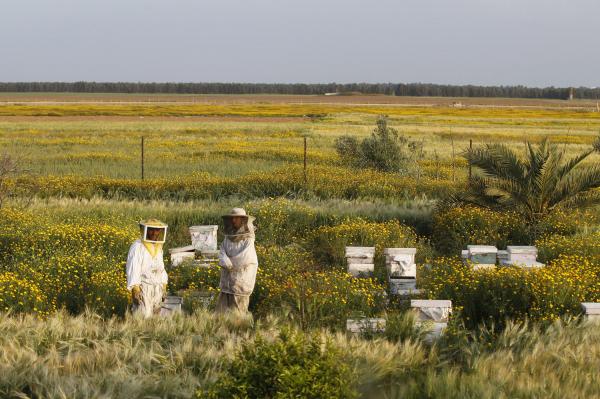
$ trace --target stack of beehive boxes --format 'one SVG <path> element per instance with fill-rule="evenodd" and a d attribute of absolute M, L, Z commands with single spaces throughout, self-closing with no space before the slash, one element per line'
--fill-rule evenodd
<path fill-rule="evenodd" d="M 384 252 L 389 286 L 391 295 L 405 295 L 416 292 L 416 266 L 415 262 L 416 248 L 385 248 Z"/>
<path fill-rule="evenodd" d="M 495 268 L 498 253 L 498 249 L 494 246 L 482 245 L 468 245 L 467 250 L 463 250 L 461 254 L 464 261 L 469 261 L 473 266 L 474 270 L 490 268 Z"/>
<path fill-rule="evenodd" d="M 375 247 L 345 247 L 345 255 L 347 262 L 347 269 L 349 273 L 356 277 L 365 276 L 371 276 L 374 271 L 374 265 Z"/>

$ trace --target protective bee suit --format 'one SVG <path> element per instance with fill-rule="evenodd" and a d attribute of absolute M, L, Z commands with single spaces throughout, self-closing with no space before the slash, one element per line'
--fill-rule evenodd
<path fill-rule="evenodd" d="M 249 298 L 254 289 L 258 265 L 257 254 L 254 246 L 255 238 L 255 228 L 253 224 L 254 218 L 247 215 L 244 209 L 234 207 L 229 214 L 223 216 L 225 238 L 222 243 L 219 256 L 219 264 L 221 268 L 220 287 L 221 291 L 217 303 L 217 312 L 224 312 L 232 310 L 242 312 L 248 312 Z"/>
<path fill-rule="evenodd" d="M 165 242 L 167 225 L 154 218 L 140 223 L 142 237 L 134 242 L 130 248 L 126 265 L 127 287 L 132 296 L 132 312 L 136 315 L 146 318 L 159 313 L 163 299 L 166 295 L 168 278 L 164 265 L 162 244 Z"/>

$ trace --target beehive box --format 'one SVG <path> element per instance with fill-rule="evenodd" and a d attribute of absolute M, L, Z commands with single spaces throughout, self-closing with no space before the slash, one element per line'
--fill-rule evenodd
<path fill-rule="evenodd" d="M 493 268 L 496 264 L 498 250 L 495 246 L 479 245 L 468 245 L 466 251 L 462 251 L 461 254 L 462 258 L 469 261 L 473 266 L 474 269 Z"/>
<path fill-rule="evenodd" d="M 537 248 L 534 246 L 507 246 L 507 259 L 501 264 L 515 265 L 527 267 L 529 268 L 542 267 L 545 265 L 537 261 Z"/>
<path fill-rule="evenodd" d="M 183 298 L 178 296 L 167 296 L 161 304 L 160 315 L 163 316 L 168 316 L 182 311 Z"/>
<path fill-rule="evenodd" d="M 385 331 L 386 324 L 386 320 L 382 318 L 363 318 L 359 319 L 348 319 L 346 325 L 347 331 L 354 334 L 367 333 L 372 332 L 381 333 Z"/>
<path fill-rule="evenodd" d="M 365 276 L 371 276 L 374 272 L 374 264 L 372 263 L 349 263 L 348 266 L 348 273 L 349 273 L 356 277 Z"/>
<path fill-rule="evenodd" d="M 173 248 L 169 250 L 170 254 L 171 264 L 173 266 L 177 266 L 187 260 L 193 260 L 195 257 L 195 248 L 192 246 L 184 246 L 186 247 Z"/>
<path fill-rule="evenodd" d="M 194 248 L 201 251 L 206 250 L 213 251 L 217 249 L 217 237 L 218 225 L 202 225 L 200 226 L 193 226 L 189 227 L 189 231 L 191 236 L 192 244 Z"/>
<path fill-rule="evenodd" d="M 412 278 L 390 278 L 388 280 L 390 292 L 391 295 L 407 295 L 420 293 L 419 292 L 416 287 L 416 279 Z"/>
<path fill-rule="evenodd" d="M 370 264 L 374 263 L 375 247 L 345 247 L 345 256 L 348 263 L 358 264 L 363 263 Z"/>
<path fill-rule="evenodd" d="M 384 251 L 387 271 L 390 278 L 397 277 L 412 277 L 416 278 L 416 267 L 415 260 L 416 248 L 386 248 Z"/>
<path fill-rule="evenodd" d="M 449 300 L 427 300 L 419 299 L 417 300 L 411 300 L 411 308 L 417 312 L 417 317 L 419 321 L 427 321 L 447 323 L 451 312 L 452 312 L 452 302 Z"/>
<path fill-rule="evenodd" d="M 348 265 L 347 269 L 350 274 L 357 277 L 363 275 L 370 276 L 374 271 L 374 263 L 375 247 L 345 247 L 345 255 Z"/>
<path fill-rule="evenodd" d="M 586 302 L 585 303 L 581 303 L 582 309 L 585 315 L 589 320 L 600 321 L 600 303 Z"/>

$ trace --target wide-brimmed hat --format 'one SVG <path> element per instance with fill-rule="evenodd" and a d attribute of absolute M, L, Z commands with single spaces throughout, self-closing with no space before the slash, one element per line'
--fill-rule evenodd
<path fill-rule="evenodd" d="M 158 219 L 152 218 L 153 219 L 149 219 L 138 222 L 141 227 L 145 226 L 151 228 L 164 228 L 168 227 L 168 225 Z"/>
<path fill-rule="evenodd" d="M 229 212 L 228 214 L 222 215 L 222 218 L 243 217 L 242 218 L 250 219 L 254 219 L 255 218 L 251 216 L 246 213 L 246 211 L 242 208 L 232 208 Z"/>

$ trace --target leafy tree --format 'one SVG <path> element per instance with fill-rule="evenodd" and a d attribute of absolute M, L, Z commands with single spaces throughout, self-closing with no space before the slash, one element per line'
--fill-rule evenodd
<path fill-rule="evenodd" d="M 593 147 L 574 157 L 568 159 L 564 150 L 555 145 L 548 143 L 547 139 L 537 146 L 527 143 L 526 157 L 519 157 L 513 150 L 502 144 L 492 144 L 467 150 L 465 157 L 471 166 L 475 167 L 475 172 L 469 183 L 467 192 L 460 198 L 464 201 L 491 208 L 514 210 L 534 227 L 535 237 L 535 226 L 545 217 L 558 208 L 566 210 L 591 206 L 600 204 L 600 165 L 596 163 L 583 163 L 595 152 L 600 152 L 600 136 Z"/>

